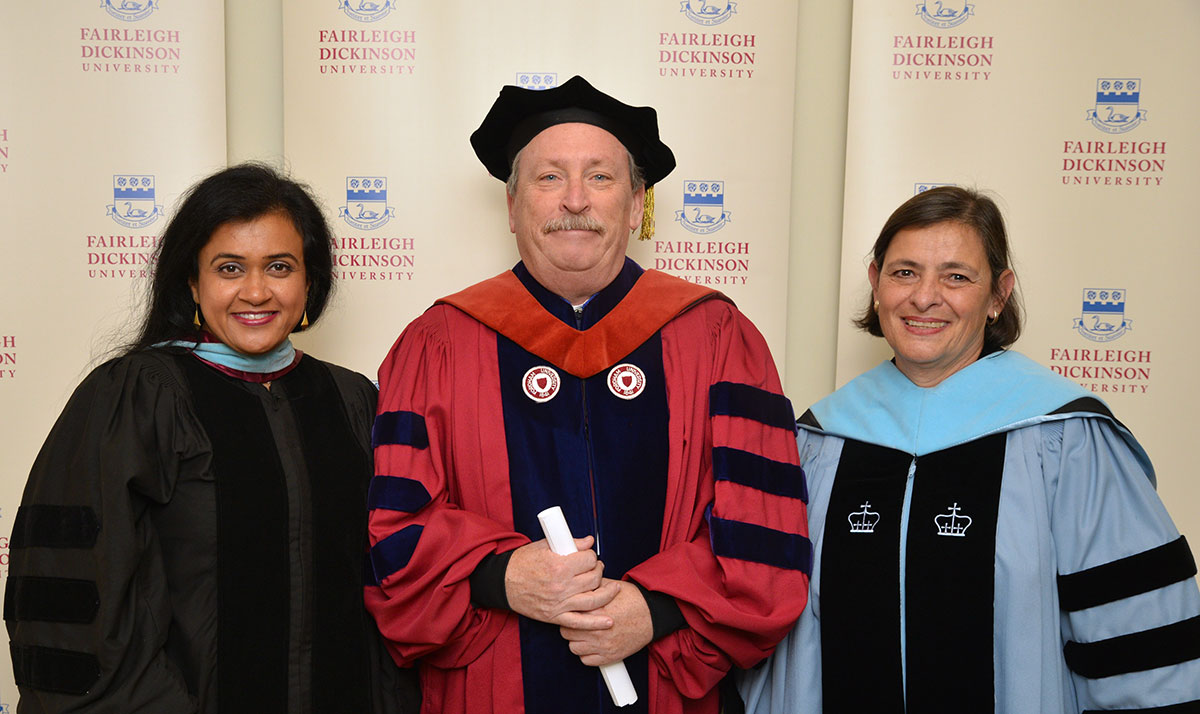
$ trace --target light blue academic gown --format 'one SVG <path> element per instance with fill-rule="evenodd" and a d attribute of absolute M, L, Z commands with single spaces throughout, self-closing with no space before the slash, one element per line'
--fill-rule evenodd
<path fill-rule="evenodd" d="M 1155 477 L 1149 459 L 1128 430 L 1113 418 L 1086 407 L 1091 394 L 1018 353 L 999 351 L 986 356 L 932 388 L 917 387 L 887 361 L 816 404 L 801 422 L 798 438 L 801 461 L 810 483 L 809 525 L 815 553 L 809 604 L 793 630 L 763 665 L 746 673 L 739 686 L 749 714 L 823 712 L 821 631 L 823 608 L 846 607 L 845 602 L 822 602 L 822 549 L 829 529 L 847 529 L 849 513 L 829 513 L 830 497 L 846 439 L 876 444 L 914 455 L 905 491 L 921 478 L 920 457 L 997 433 L 1006 435 L 995 532 L 993 635 L 995 711 L 1025 714 L 1098 710 L 1136 711 L 1188 702 L 1200 712 L 1200 603 L 1191 556 L 1154 489 Z M 905 672 L 913 665 L 907 658 L 911 645 L 903 627 L 906 551 L 896 542 L 901 585 L 895 603 L 901 618 L 899 650 Z M 1083 643 L 1082 654 L 1074 672 L 1063 652 L 1068 642 Z M 862 688 L 873 687 L 873 672 L 863 671 L 853 677 Z M 1060 598 L 1060 575 L 1076 588 Z M 900 533 L 931 525 L 902 522 Z"/>

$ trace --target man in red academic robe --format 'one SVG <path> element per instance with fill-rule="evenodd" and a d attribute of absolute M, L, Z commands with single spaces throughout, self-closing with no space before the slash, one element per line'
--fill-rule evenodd
<path fill-rule="evenodd" d="M 655 110 L 625 105 L 578 78 L 544 92 L 505 87 L 471 142 L 485 167 L 508 185 L 509 221 L 522 261 L 512 270 L 439 301 L 405 330 L 380 369 L 381 398 L 374 433 L 376 475 L 370 491 L 370 568 L 366 600 L 399 663 L 420 666 L 425 712 L 615 712 L 596 668 L 624 659 L 639 700 L 623 712 L 717 714 L 722 680 L 732 667 L 750 667 L 765 658 L 804 608 L 811 557 L 805 510 L 807 494 L 795 447 L 793 414 L 762 336 L 724 296 L 655 271 L 644 271 L 625 256 L 630 233 L 643 224 L 646 190 L 675 167 L 674 155 L 659 139 Z M 564 557 L 548 550 L 536 513 L 561 505 L 581 551 Z"/>

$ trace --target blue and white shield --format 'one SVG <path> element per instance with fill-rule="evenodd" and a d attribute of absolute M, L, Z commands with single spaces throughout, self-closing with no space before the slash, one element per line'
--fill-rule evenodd
<path fill-rule="evenodd" d="M 727 20 L 737 12 L 737 3 L 726 0 L 684 0 L 680 3 L 682 12 L 692 21 L 703 26 L 712 26 L 720 24 Z"/>
<path fill-rule="evenodd" d="M 352 176 L 346 178 L 346 205 L 339 207 L 339 217 L 352 226 L 361 230 L 375 230 L 386 224 L 394 215 L 394 208 L 387 206 L 387 177 Z"/>
<path fill-rule="evenodd" d="M 141 228 L 154 222 L 163 215 L 162 206 L 156 204 L 155 187 L 155 177 L 151 175 L 136 175 L 122 174 L 113 176 L 113 203 L 108 205 L 106 214 L 119 224 L 131 228 Z"/>
<path fill-rule="evenodd" d="M 101 5 L 111 16 L 122 21 L 135 22 L 148 17 L 154 10 L 158 9 L 158 0 L 101 0 Z"/>
<path fill-rule="evenodd" d="M 1097 129 L 1112 134 L 1123 133 L 1131 130 L 1147 118 L 1147 112 L 1139 108 L 1140 98 L 1140 78 L 1102 78 L 1097 80 L 1096 101 L 1094 109 L 1088 110 L 1087 118 Z"/>
<path fill-rule="evenodd" d="M 940 29 L 952 28 L 962 24 L 974 13 L 974 5 L 961 0 L 935 0 L 931 2 L 922 1 L 916 5 L 916 12 L 927 24 Z"/>
<path fill-rule="evenodd" d="M 518 73 L 516 76 L 516 85 L 522 89 L 537 90 L 543 90 L 555 87 L 558 85 L 556 73 Z"/>
<path fill-rule="evenodd" d="M 1098 342 L 1107 342 L 1115 340 L 1132 328 L 1132 321 L 1124 317 L 1125 307 L 1125 289 L 1084 289 L 1083 294 L 1081 317 L 1074 320 L 1074 327 L 1083 337 Z"/>
<path fill-rule="evenodd" d="M 684 181 L 683 209 L 676 212 L 675 220 L 688 230 L 698 234 L 709 234 L 721 229 L 731 218 L 731 213 L 724 209 L 724 181 Z"/>
<path fill-rule="evenodd" d="M 349 17 L 360 22 L 375 22 L 387 16 L 395 7 L 395 0 L 339 0 L 338 9 L 344 12 Z"/>

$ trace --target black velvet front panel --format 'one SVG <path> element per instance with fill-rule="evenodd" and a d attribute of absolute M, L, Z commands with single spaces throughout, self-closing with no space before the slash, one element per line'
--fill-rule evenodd
<path fill-rule="evenodd" d="M 217 500 L 218 587 L 218 707 L 222 714 L 286 714 L 288 696 L 289 576 L 287 489 L 272 433 L 260 399 L 198 361 L 181 360 L 194 400 L 195 410 L 212 443 Z"/>

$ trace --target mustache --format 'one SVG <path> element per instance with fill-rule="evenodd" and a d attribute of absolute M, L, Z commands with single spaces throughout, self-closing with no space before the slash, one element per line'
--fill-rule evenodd
<path fill-rule="evenodd" d="M 598 232 L 604 232 L 604 225 L 598 220 L 588 215 L 567 213 L 568 214 L 551 219 L 543 226 L 543 233 L 549 233 L 557 231 L 569 231 L 582 230 Z"/>

